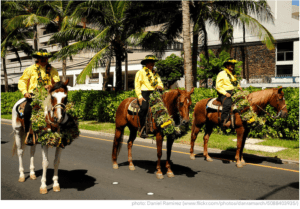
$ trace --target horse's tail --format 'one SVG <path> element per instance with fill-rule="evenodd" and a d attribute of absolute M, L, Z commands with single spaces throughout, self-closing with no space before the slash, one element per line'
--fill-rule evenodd
<path fill-rule="evenodd" d="M 123 144 L 124 136 L 124 128 L 121 132 L 121 135 L 118 142 L 117 152 L 117 156 L 118 156 L 121 150 Z"/>

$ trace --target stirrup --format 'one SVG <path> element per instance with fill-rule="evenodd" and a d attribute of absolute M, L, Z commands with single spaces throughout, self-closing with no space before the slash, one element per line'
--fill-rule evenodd
<path fill-rule="evenodd" d="M 144 128 L 142 128 L 140 133 L 139 136 L 139 137 L 144 138 L 148 138 L 148 136 L 146 132 L 145 126 L 142 127 Z"/>

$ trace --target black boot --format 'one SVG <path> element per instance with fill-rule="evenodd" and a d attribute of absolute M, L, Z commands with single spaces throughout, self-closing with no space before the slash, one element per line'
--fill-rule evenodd
<path fill-rule="evenodd" d="M 140 135 L 141 138 L 148 138 L 148 136 L 146 132 L 146 128 L 145 125 L 142 129 L 142 131 Z"/>
<path fill-rule="evenodd" d="M 25 139 L 25 144 L 29 146 L 30 146 L 34 145 L 33 138 L 33 134 L 29 134 L 29 136 L 27 133 L 27 139 Z"/>

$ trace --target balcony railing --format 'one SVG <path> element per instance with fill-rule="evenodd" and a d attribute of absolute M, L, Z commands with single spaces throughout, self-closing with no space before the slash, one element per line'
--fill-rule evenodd
<path fill-rule="evenodd" d="M 299 83 L 299 76 L 294 76 L 290 74 L 284 74 L 280 75 L 276 75 L 278 76 L 272 75 L 254 75 L 250 76 L 248 84 L 264 84 L 262 83 L 268 84 L 266 83 L 273 84 L 277 84 L 275 83 L 281 84 L 279 83 L 284 84 Z"/>

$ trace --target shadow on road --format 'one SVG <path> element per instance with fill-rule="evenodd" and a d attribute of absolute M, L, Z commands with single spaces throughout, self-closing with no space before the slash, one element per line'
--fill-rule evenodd
<path fill-rule="evenodd" d="M 257 198 L 257 200 L 264 200 L 278 192 L 285 189 L 286 188 L 291 187 L 295 189 L 298 189 L 299 190 L 299 182 L 295 182 L 288 184 L 284 186 L 282 186 L 273 190 L 273 191 L 261 197 Z M 299 193 L 299 191 L 297 192 Z"/>
<path fill-rule="evenodd" d="M 7 141 L 1 141 L 1 144 L 5 144 L 9 142 Z"/>
<path fill-rule="evenodd" d="M 95 184 L 96 179 L 86 174 L 89 171 L 85 170 L 74 170 L 70 171 L 59 169 L 58 171 L 59 183 L 61 188 L 69 189 L 70 188 L 74 188 L 78 190 L 79 191 L 83 191 L 96 185 L 96 182 Z M 54 173 L 54 169 L 48 169 L 47 172 L 46 179 L 46 184 L 48 185 L 53 184 L 53 180 L 52 180 Z M 37 177 L 42 176 L 43 169 L 40 170 L 36 171 L 36 175 Z"/>
<path fill-rule="evenodd" d="M 201 171 L 194 171 L 192 170 L 188 167 L 176 164 L 173 164 L 171 161 L 171 168 L 175 176 L 178 175 L 185 175 L 188 177 L 196 177 L 194 176 L 200 172 Z M 157 163 L 156 161 L 140 160 L 133 160 L 133 164 L 137 167 L 141 168 L 147 171 L 147 173 L 151 173 L 152 174 L 156 173 L 156 167 Z M 161 160 L 161 169 L 164 176 L 167 172 L 167 169 L 165 168 L 166 162 L 166 160 Z M 129 166 L 129 162 L 126 162 L 118 164 L 120 167 L 123 166 Z"/>
<path fill-rule="evenodd" d="M 265 161 L 270 162 L 276 164 L 283 164 L 283 163 L 279 158 L 275 158 L 267 157 L 244 153 L 243 156 L 244 159 L 246 163 L 260 164 L 264 162 Z M 223 160 L 221 161 L 225 164 L 230 164 L 230 161 L 235 161 L 235 154 L 236 150 L 234 149 L 231 149 L 223 151 L 220 153 L 209 153 L 209 156 L 215 159 Z M 194 156 L 197 158 L 204 158 L 203 153 L 198 153 Z"/>

